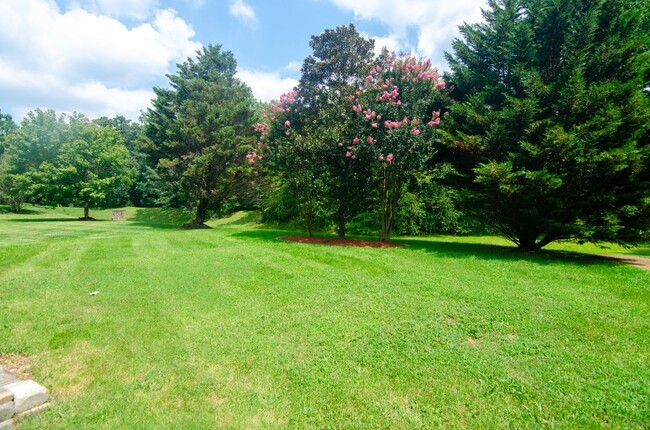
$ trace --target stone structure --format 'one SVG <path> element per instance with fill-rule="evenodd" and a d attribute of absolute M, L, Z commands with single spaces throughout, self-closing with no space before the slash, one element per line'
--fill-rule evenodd
<path fill-rule="evenodd" d="M 126 211 L 124 210 L 113 210 L 112 213 L 112 220 L 115 221 L 125 221 L 126 217 Z"/>
<path fill-rule="evenodd" d="M 46 389 L 32 380 L 26 380 L 22 381 L 7 373 L 0 366 L 0 430 L 9 430 L 13 428 L 14 422 L 22 417 L 42 411 L 48 407 L 48 393 Z"/>

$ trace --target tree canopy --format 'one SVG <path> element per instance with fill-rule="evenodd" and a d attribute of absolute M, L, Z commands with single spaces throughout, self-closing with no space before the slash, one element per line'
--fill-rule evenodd
<path fill-rule="evenodd" d="M 650 123 L 650 99 L 646 89 L 650 62 L 648 18 L 639 2 L 563 0 L 491 0 L 484 13 L 485 23 L 461 26 L 462 39 L 453 41 L 454 54 L 447 54 L 452 70 L 448 79 L 455 88 L 452 95 L 457 101 L 452 107 L 448 143 L 456 148 L 456 163 L 467 176 L 471 193 L 468 206 L 498 232 L 526 250 L 536 250 L 555 240 L 608 241 L 633 244 L 647 236 L 650 219 L 650 149 L 648 138 Z"/>
<path fill-rule="evenodd" d="M 195 217 L 192 226 L 203 226 L 208 209 L 218 209 L 250 187 L 250 171 L 245 164 L 245 155 L 253 142 L 254 100 L 250 89 L 235 77 L 236 62 L 231 51 L 222 51 L 221 46 L 210 45 L 197 52 L 196 58 L 191 58 L 179 65 L 177 73 L 169 76 L 171 88 L 155 88 L 156 99 L 145 115 L 144 139 L 140 145 L 141 150 L 149 155 L 163 178 L 184 194 L 189 205 L 194 209 Z"/>
<path fill-rule="evenodd" d="M 33 193 L 48 204 L 71 205 L 80 206 L 84 208 L 83 220 L 92 220 L 89 213 L 90 207 L 119 205 L 124 199 L 133 180 L 133 171 L 128 151 L 119 132 L 109 127 L 100 127 L 81 117 L 76 117 L 71 120 L 69 127 L 69 139 L 61 146 L 59 154 L 53 161 L 42 162 L 37 171 L 32 173 Z"/>

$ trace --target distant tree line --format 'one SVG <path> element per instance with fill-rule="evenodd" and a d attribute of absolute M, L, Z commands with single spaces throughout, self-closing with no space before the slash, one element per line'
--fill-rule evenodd
<path fill-rule="evenodd" d="M 650 14 L 643 0 L 490 0 L 481 24 L 464 24 L 447 57 L 452 70 L 441 77 L 426 59 L 385 51 L 375 56 L 374 42 L 361 36 L 352 25 L 327 30 L 311 39 L 312 54 L 304 60 L 298 87 L 271 104 L 255 102 L 250 89 L 236 78 L 235 56 L 217 45 L 207 46 L 179 66 L 166 88 L 154 88 L 155 100 L 138 123 L 120 117 L 89 120 L 79 114 L 57 116 L 53 111 L 34 110 L 18 125 L 0 112 L 0 199 L 17 211 L 24 202 L 83 206 L 86 220 L 90 206 L 186 206 L 196 214 L 187 228 L 201 228 L 210 215 L 240 209 L 260 209 L 266 222 L 302 223 L 310 236 L 316 230 L 334 230 L 338 234 L 379 232 L 380 241 L 389 241 L 392 233 L 407 234 L 493 232 L 509 239 L 525 250 L 537 250 L 553 241 L 566 240 L 635 244 L 648 239 L 650 220 Z"/>

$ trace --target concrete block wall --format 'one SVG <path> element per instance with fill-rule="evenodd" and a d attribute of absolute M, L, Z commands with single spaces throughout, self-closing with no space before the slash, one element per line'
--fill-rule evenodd
<path fill-rule="evenodd" d="M 48 407 L 48 394 L 47 389 L 32 380 L 26 380 L 22 381 L 7 373 L 0 366 L 0 430 L 9 430 L 13 429 L 14 423 L 22 417 L 40 412 Z"/>

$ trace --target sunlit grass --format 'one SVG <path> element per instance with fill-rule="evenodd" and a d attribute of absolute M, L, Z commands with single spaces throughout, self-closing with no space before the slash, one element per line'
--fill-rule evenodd
<path fill-rule="evenodd" d="M 127 209 L 129 222 L 110 222 L 110 211 L 90 213 L 100 222 L 76 222 L 77 211 L 37 209 L 33 213 L 0 215 L 0 352 L 29 356 L 35 378 L 51 390 L 52 404 L 48 412 L 24 421 L 21 428 L 495 428 L 647 428 L 650 423 L 650 272 L 589 256 L 552 250 L 536 255 L 517 253 L 508 243 L 494 238 L 397 238 L 408 247 L 391 249 L 347 248 L 295 244 L 275 240 L 286 233 L 254 224 L 255 217 L 246 213 L 212 223 L 214 230 L 180 231 L 174 228 L 187 220 L 185 213 Z M 611 252 L 595 248 L 575 248 L 585 253 Z M 559 244 L 556 250 L 573 250 L 574 244 Z"/>

